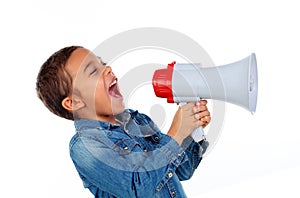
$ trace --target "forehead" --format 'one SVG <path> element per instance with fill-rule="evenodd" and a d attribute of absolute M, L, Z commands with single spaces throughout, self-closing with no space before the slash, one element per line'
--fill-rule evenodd
<path fill-rule="evenodd" d="M 77 75 L 78 73 L 84 69 L 83 67 L 92 59 L 96 58 L 96 56 L 90 51 L 84 48 L 79 48 L 75 50 L 74 50 L 68 60 L 65 67 L 69 74 L 73 77 Z"/>

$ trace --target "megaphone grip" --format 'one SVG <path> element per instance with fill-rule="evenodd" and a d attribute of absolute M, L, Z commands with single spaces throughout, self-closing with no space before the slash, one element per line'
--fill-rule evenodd
<path fill-rule="evenodd" d="M 203 127 L 201 126 L 193 130 L 192 134 L 191 132 L 191 137 L 197 142 L 199 142 L 204 139 L 205 139 L 204 130 L 203 132 Z"/>

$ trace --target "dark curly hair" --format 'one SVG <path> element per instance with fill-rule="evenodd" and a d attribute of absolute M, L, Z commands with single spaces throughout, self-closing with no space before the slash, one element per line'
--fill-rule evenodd
<path fill-rule="evenodd" d="M 72 92 L 72 79 L 70 75 L 65 68 L 67 62 L 73 51 L 79 48 L 83 48 L 80 46 L 70 46 L 61 49 L 53 54 L 48 59 L 41 67 L 37 77 L 36 87 L 37 95 L 48 109 L 55 114 L 59 116 L 70 120 L 74 120 L 73 113 L 63 108 L 62 103 L 63 99 L 70 95 Z"/>

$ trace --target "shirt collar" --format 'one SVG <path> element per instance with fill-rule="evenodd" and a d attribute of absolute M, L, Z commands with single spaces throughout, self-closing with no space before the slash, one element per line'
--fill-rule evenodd
<path fill-rule="evenodd" d="M 113 127 L 120 126 L 119 124 L 114 124 L 107 122 L 100 121 L 98 120 L 82 119 L 77 119 L 79 120 L 75 120 L 74 123 L 76 130 L 95 129 L 93 128 L 108 129 L 109 129 Z"/>
<path fill-rule="evenodd" d="M 118 127 L 122 125 L 118 124 L 115 124 L 107 122 L 99 121 L 101 120 L 96 120 L 86 119 L 82 118 L 82 119 L 75 120 L 74 123 L 76 130 L 81 130 L 97 128 L 102 129 L 110 129 L 113 127 Z M 125 109 L 124 112 L 116 116 L 116 118 L 120 119 L 121 116 L 122 118 L 124 114 L 133 114 L 138 112 L 131 112 L 133 111 L 129 109 Z"/>

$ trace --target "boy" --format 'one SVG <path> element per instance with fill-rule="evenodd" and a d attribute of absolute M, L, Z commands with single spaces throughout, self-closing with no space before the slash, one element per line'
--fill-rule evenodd
<path fill-rule="evenodd" d="M 39 97 L 50 111 L 61 117 L 74 121 L 76 132 L 70 142 L 70 155 L 84 185 L 93 193 L 96 198 L 111 197 L 131 198 L 135 197 L 146 198 L 163 197 L 187 197 L 179 181 L 189 179 L 199 164 L 208 142 L 197 143 L 190 136 L 191 132 L 197 127 L 201 126 L 205 127 L 210 121 L 210 114 L 206 106 L 206 101 L 187 104 L 177 110 L 170 128 L 167 134 L 162 133 L 148 116 L 129 109 L 124 109 L 123 98 L 119 90 L 117 79 L 112 71 L 111 67 L 107 66 L 91 52 L 83 47 L 71 46 L 62 49 L 53 54 L 42 66 L 37 78 L 36 88 Z"/>

